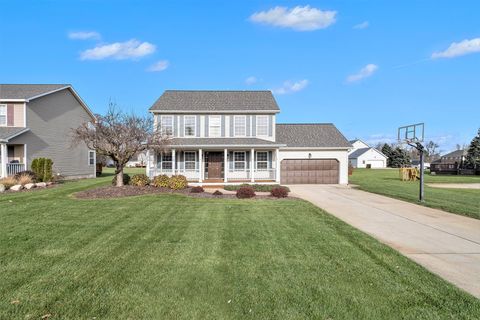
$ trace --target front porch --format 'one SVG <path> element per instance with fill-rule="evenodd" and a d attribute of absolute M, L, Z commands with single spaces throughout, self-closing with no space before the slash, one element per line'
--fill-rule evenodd
<path fill-rule="evenodd" d="M 279 183 L 278 149 L 253 149 L 241 149 L 205 150 L 201 149 L 195 150 L 182 150 L 174 149 L 164 152 L 149 154 L 149 162 L 147 168 L 147 175 L 152 178 L 158 175 L 165 174 L 169 176 L 177 174 L 184 175 L 190 183 L 203 185 L 226 184 L 257 183 Z"/>
<path fill-rule="evenodd" d="M 0 144 L 0 178 L 12 176 L 19 172 L 27 170 L 26 159 L 26 145 L 22 144 Z"/>

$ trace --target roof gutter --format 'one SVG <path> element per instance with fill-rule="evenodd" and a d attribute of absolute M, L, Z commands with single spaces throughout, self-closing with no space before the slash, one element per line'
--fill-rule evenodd
<path fill-rule="evenodd" d="M 211 113 L 218 114 L 255 114 L 264 113 L 268 114 L 273 113 L 280 113 L 280 110 L 149 110 L 150 113 L 157 114 L 190 114 L 194 113 L 207 114 L 213 114 Z"/>

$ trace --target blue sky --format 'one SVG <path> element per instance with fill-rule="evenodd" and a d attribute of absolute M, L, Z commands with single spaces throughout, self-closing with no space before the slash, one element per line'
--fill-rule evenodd
<path fill-rule="evenodd" d="M 111 99 L 127 110 L 144 113 L 165 89 L 272 89 L 281 108 L 279 122 L 333 122 L 349 138 L 361 138 L 370 142 L 395 140 L 397 126 L 418 122 L 426 122 L 426 138 L 436 140 L 444 151 L 455 149 L 455 144 L 469 143 L 480 126 L 480 26 L 479 20 L 480 2 L 475 1 L 320 1 L 13 1 L 1 1 L 2 12 L 10 12 L 8 22 L 0 25 L 0 83 L 71 83 L 95 113 L 103 113 Z"/>

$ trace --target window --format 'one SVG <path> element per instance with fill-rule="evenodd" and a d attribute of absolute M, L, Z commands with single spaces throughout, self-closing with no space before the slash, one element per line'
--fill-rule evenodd
<path fill-rule="evenodd" d="M 172 136 L 173 134 L 173 116 L 166 116 L 162 115 L 161 117 L 160 126 L 162 134 Z"/>
<path fill-rule="evenodd" d="M 162 153 L 161 158 L 161 168 L 164 170 L 170 170 L 173 168 L 172 165 L 172 154 L 170 153 Z"/>
<path fill-rule="evenodd" d="M 217 115 L 210 115 L 209 118 L 209 136 L 212 137 L 220 137 L 221 135 L 221 116 Z"/>
<path fill-rule="evenodd" d="M 190 137 L 195 136 L 196 130 L 196 116 L 185 116 L 184 119 L 184 134 L 186 137 Z"/>
<path fill-rule="evenodd" d="M 246 136 L 246 116 L 234 116 L 234 136 Z"/>
<path fill-rule="evenodd" d="M 269 126 L 269 116 L 267 115 L 260 115 L 256 117 L 256 135 L 259 136 L 268 136 Z"/>
<path fill-rule="evenodd" d="M 267 170 L 268 168 L 268 152 L 264 151 L 258 151 L 256 154 L 256 166 L 257 170 Z"/>
<path fill-rule="evenodd" d="M 245 170 L 246 168 L 246 153 L 243 151 L 237 151 L 233 153 L 234 159 L 234 170 Z"/>
<path fill-rule="evenodd" d="M 89 166 L 91 166 L 95 165 L 95 151 L 91 151 L 91 149 L 88 153 L 88 162 Z"/>
<path fill-rule="evenodd" d="M 7 105 L 3 104 L 1 104 L 0 107 L 0 126 L 6 126 L 7 124 Z"/>
<path fill-rule="evenodd" d="M 194 151 L 186 151 L 184 154 L 184 166 L 185 170 L 195 170 L 196 168 L 196 152 Z"/>

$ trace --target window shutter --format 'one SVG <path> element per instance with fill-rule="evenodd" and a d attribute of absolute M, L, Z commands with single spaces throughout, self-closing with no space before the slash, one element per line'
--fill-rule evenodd
<path fill-rule="evenodd" d="M 7 126 L 14 126 L 14 105 L 12 104 L 7 104 Z"/>

